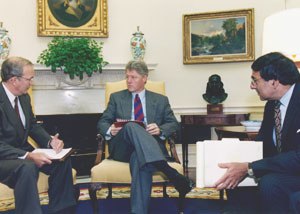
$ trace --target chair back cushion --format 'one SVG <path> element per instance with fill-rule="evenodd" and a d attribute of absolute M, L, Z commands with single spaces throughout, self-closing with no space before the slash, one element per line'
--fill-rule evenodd
<path fill-rule="evenodd" d="M 126 80 L 121 80 L 123 81 L 112 82 L 108 82 L 106 83 L 105 94 L 105 106 L 107 106 L 110 96 L 112 93 L 123 90 L 127 88 Z M 147 80 L 145 87 L 147 90 L 155 92 L 161 94 L 165 95 L 165 83 L 161 81 L 153 81 Z"/>

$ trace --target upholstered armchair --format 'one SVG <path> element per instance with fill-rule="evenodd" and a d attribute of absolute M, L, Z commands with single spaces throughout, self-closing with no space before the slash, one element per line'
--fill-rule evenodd
<path fill-rule="evenodd" d="M 112 192 L 113 184 L 131 184 L 131 177 L 130 172 L 129 163 L 121 162 L 106 158 L 109 156 L 107 143 L 100 134 L 97 137 L 98 145 L 98 149 L 94 167 L 91 170 L 91 180 L 92 184 L 89 190 L 90 195 L 93 205 L 94 213 L 98 213 L 98 205 L 97 200 L 96 191 L 102 189 L 102 183 L 107 184 L 108 190 L 108 194 L 107 198 L 112 198 Z M 176 137 L 174 132 L 174 136 L 166 141 L 167 146 L 170 156 L 174 158 L 175 162 L 168 162 L 171 167 L 175 168 L 179 172 L 183 174 L 183 167 L 180 163 L 175 147 L 174 137 Z M 105 104 L 107 105 L 111 93 L 119 91 L 127 88 L 125 79 L 122 81 L 116 82 L 106 83 L 105 96 Z M 154 82 L 148 80 L 146 85 L 146 89 L 161 94 L 165 94 L 165 86 L 164 82 Z M 168 181 L 167 177 L 161 172 L 156 172 L 153 176 L 153 183 L 163 183 L 163 196 L 168 197 L 166 190 L 167 185 Z"/>
<path fill-rule="evenodd" d="M 38 184 L 37 182 L 39 194 L 40 193 L 47 192 L 48 190 L 48 178 L 49 176 L 41 172 L 39 174 Z M 5 185 L 1 183 L 0 184 L 0 201 L 5 199 L 14 198 L 13 189 L 12 189 Z M 34 140 L 29 137 L 28 142 L 35 148 L 39 147 L 38 146 L 38 145 Z M 76 183 L 76 170 L 72 169 L 73 179 L 73 184 L 75 185 Z M 78 199 L 79 195 L 79 189 L 77 186 L 74 186 L 75 193 L 76 195 L 76 199 Z M 30 88 L 28 92 L 31 98 L 31 102 L 33 108 L 33 102 L 32 89 Z M 1 82 L 1 77 L 0 80 Z"/>

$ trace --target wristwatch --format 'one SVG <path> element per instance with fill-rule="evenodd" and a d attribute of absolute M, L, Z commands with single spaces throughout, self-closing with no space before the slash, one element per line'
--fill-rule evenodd
<path fill-rule="evenodd" d="M 247 171 L 248 177 L 253 178 L 255 178 L 251 163 L 248 163 L 248 173 Z"/>

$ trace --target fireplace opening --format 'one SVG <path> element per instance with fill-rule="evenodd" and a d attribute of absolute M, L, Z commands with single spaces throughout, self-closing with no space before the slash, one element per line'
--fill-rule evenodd
<path fill-rule="evenodd" d="M 99 113 L 91 113 L 87 114 L 72 114 L 50 115 L 38 115 L 36 116 L 39 121 L 42 121 L 43 127 L 47 130 L 49 134 L 54 135 L 59 132 L 59 137 L 64 141 L 65 147 L 71 147 L 75 149 L 76 153 L 71 156 L 72 165 L 74 169 L 76 169 L 78 176 L 89 176 L 95 160 L 97 147 L 96 136 L 97 133 L 96 128 L 97 123 L 102 114 Z"/>

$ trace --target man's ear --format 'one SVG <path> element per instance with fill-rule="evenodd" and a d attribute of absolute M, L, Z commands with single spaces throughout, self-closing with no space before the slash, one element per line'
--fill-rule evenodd
<path fill-rule="evenodd" d="M 279 85 L 280 84 L 279 80 L 272 80 L 272 86 L 276 89 Z"/>
<path fill-rule="evenodd" d="M 17 77 L 15 76 L 11 77 L 9 80 L 8 78 L 8 82 L 13 83 L 15 82 Z"/>

